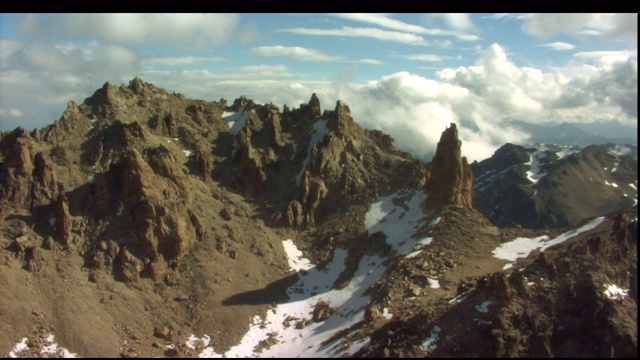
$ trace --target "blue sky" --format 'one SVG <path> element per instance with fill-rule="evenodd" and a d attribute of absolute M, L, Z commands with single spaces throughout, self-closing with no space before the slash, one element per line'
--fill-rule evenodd
<path fill-rule="evenodd" d="M 392 135 L 400 147 L 419 156 L 435 145 L 440 134 L 451 121 L 457 123 L 470 160 L 484 158 L 505 142 L 525 141 L 527 137 L 503 125 L 512 118 L 541 124 L 548 121 L 586 122 L 612 119 L 637 126 L 637 14 L 293 14 L 0 14 L 0 131 L 22 126 L 28 129 L 45 126 L 60 117 L 70 99 L 80 103 L 106 82 L 127 84 L 135 76 L 171 91 L 204 100 L 233 99 L 243 94 L 259 103 L 294 106 L 307 102 L 313 92 L 318 94 L 323 108 L 332 109 L 339 98 L 350 106 L 354 120 L 364 127 L 379 129 Z"/>

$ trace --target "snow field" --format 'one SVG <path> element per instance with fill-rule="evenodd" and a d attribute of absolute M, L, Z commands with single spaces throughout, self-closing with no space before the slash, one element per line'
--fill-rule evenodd
<path fill-rule="evenodd" d="M 360 339 L 345 346 L 339 341 L 353 334 L 357 329 L 352 330 L 341 336 L 333 338 L 337 333 L 344 331 L 364 320 L 364 310 L 371 297 L 362 295 L 367 289 L 381 279 L 386 269 L 383 263 L 385 259 L 376 255 L 362 257 L 356 271 L 348 285 L 341 289 L 333 289 L 333 284 L 345 267 L 346 249 L 335 249 L 332 260 L 321 269 L 309 262 L 297 248 L 291 239 L 286 239 L 283 244 L 291 270 L 298 271 L 298 282 L 287 289 L 288 302 L 268 311 L 264 319 L 257 316 L 253 319 L 249 330 L 237 345 L 224 354 L 217 353 L 213 347 L 208 347 L 198 356 L 203 357 L 275 357 L 337 357 L 355 353 L 369 343 L 369 338 Z M 370 210 L 365 216 L 365 224 L 370 235 L 381 230 L 387 237 L 386 241 L 403 256 L 409 254 L 417 241 L 412 236 L 416 225 L 425 217 L 420 206 L 427 196 L 422 190 L 413 193 L 401 192 L 382 198 L 371 206 Z M 312 322 L 314 307 L 321 300 L 337 311 L 323 322 Z M 394 205 L 392 200 L 401 196 L 406 198 L 405 207 Z M 428 279 L 432 289 L 439 286 L 436 279 Z M 277 340 L 269 346 L 260 346 L 268 339 Z M 431 242 L 432 238 L 426 238 L 419 241 L 423 246 Z M 382 314 L 387 318 L 393 317 L 386 308 Z M 296 325 L 306 320 L 304 327 Z M 434 224 L 442 219 L 435 219 Z"/>

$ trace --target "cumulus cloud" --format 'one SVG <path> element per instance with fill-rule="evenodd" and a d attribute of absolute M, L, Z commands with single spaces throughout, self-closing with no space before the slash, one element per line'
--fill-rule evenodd
<path fill-rule="evenodd" d="M 290 47 L 279 45 L 273 46 L 263 46 L 252 48 L 249 52 L 249 54 L 272 57 L 277 56 L 287 56 L 298 60 L 311 61 L 338 61 L 344 58 L 340 56 L 332 56 L 316 50 L 296 46 Z"/>
<path fill-rule="evenodd" d="M 428 40 L 412 33 L 407 33 L 396 31 L 389 31 L 376 28 L 344 27 L 336 29 L 302 28 L 289 28 L 276 30 L 280 32 L 286 32 L 305 35 L 332 36 L 354 37 L 371 38 L 382 41 L 388 41 L 417 46 L 435 46 L 448 47 L 453 44 L 447 40 Z"/>
<path fill-rule="evenodd" d="M 53 44 L 34 41 L 25 43 L 15 42 L 13 51 L 8 55 L 3 55 L 0 81 L 3 85 L 0 95 L 0 107 L 4 109 L 15 109 L 23 114 L 23 123 L 18 123 L 3 118 L 2 128 L 10 129 L 18 125 L 29 128 L 38 127 L 60 117 L 68 101 L 73 100 L 81 102 L 106 81 L 117 83 L 126 82 L 132 78 L 139 67 L 140 62 L 138 54 L 129 48 L 119 45 L 108 45 L 93 41 L 84 44 L 64 43 Z"/>
<path fill-rule="evenodd" d="M 238 27 L 239 16 L 235 14 L 190 14 L 186 13 L 168 14 L 150 13 L 110 14 L 106 13 L 76 14 L 26 14 L 17 27 L 21 33 L 37 37 L 46 37 L 59 36 L 81 38 L 90 37 L 110 42 L 143 46 L 158 44 L 167 44 L 183 48 L 209 49 L 227 41 Z"/>
<path fill-rule="evenodd" d="M 511 60 L 502 46 L 494 44 L 483 50 L 474 65 L 440 70 L 433 80 L 407 72 L 394 73 L 364 84 L 348 83 L 344 77 L 335 76 L 335 81 L 325 80 L 307 81 L 304 76 L 296 76 L 284 65 L 256 65 L 228 67 L 221 71 L 164 69 L 140 69 L 141 60 L 135 51 L 122 45 L 110 45 L 95 41 L 83 44 L 61 43 L 56 44 L 30 43 L 16 45 L 9 55 L 3 54 L 0 81 L 10 92 L 0 93 L 0 105 L 3 131 L 19 125 L 29 128 L 42 126 L 60 117 L 68 100 L 81 102 L 107 80 L 113 83 L 126 83 L 137 75 L 156 85 L 197 99 L 216 100 L 222 97 L 230 101 L 243 94 L 259 103 L 271 103 L 293 107 L 308 102 L 312 93 L 318 93 L 323 109 L 333 109 L 338 98 L 350 106 L 355 121 L 365 128 L 382 130 L 394 137 L 399 148 L 430 162 L 442 131 L 453 122 L 459 126 L 463 154 L 471 161 L 484 159 L 506 142 L 525 143 L 528 136 L 506 126 L 509 120 L 516 119 L 539 123 L 553 120 L 572 121 L 592 121 L 600 119 L 614 119 L 637 124 L 637 59 L 633 52 L 622 58 L 619 53 L 576 53 L 572 65 L 547 70 L 518 66 Z M 8 116 L 12 109 L 25 115 L 19 119 Z M 173 58 L 170 63 L 186 62 L 189 58 Z"/>
<path fill-rule="evenodd" d="M 613 64 L 621 62 L 625 62 L 631 59 L 637 59 L 637 51 L 628 51 L 599 51 L 579 52 L 572 55 L 576 58 L 594 60 L 598 63 L 599 67 L 611 69 Z"/>
<path fill-rule="evenodd" d="M 336 96 L 346 101 L 350 107 L 355 120 L 364 127 L 379 129 L 393 135 L 399 148 L 430 161 L 441 133 L 451 122 L 458 123 L 463 153 L 470 161 L 483 159 L 489 156 L 500 146 L 507 142 L 526 143 L 529 136 L 507 126 L 509 121 L 515 119 L 536 123 L 542 123 L 560 119 L 571 122 L 604 119 L 618 119 L 637 124 L 637 61 L 630 59 L 613 63 L 610 67 L 586 65 L 578 72 L 561 68 L 548 72 L 537 69 L 517 66 L 508 57 L 505 49 L 496 43 L 486 49 L 475 65 L 466 67 L 448 68 L 437 73 L 437 81 L 405 72 L 396 73 L 359 87 L 344 85 L 336 92 Z"/>
<path fill-rule="evenodd" d="M 637 62 L 624 61 L 614 63 L 610 70 L 604 70 L 596 77 L 590 81 L 587 88 L 592 94 L 596 102 L 606 105 L 621 109 L 628 117 L 637 119 L 638 111 L 638 94 L 637 71 Z"/>
<path fill-rule="evenodd" d="M 484 102 L 482 98 L 463 87 L 441 82 L 405 72 L 393 74 L 361 87 L 343 87 L 337 94 L 349 104 L 354 118 L 362 127 L 382 130 L 394 138 L 399 148 L 429 161 L 433 156 L 442 131 L 453 122 L 459 124 L 460 136 L 463 142 L 463 153 L 470 161 L 483 159 L 490 156 L 500 146 L 506 142 L 524 141 L 527 135 L 497 126 L 503 118 L 499 116 L 498 111 Z"/>

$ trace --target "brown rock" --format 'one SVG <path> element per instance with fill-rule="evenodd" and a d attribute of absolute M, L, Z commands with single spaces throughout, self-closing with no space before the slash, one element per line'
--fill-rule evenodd
<path fill-rule="evenodd" d="M 170 339 L 171 331 L 167 326 L 158 326 L 154 328 L 154 331 L 153 336 L 156 337 L 163 339 Z"/>
<path fill-rule="evenodd" d="M 159 281 L 163 279 L 167 271 L 168 267 L 166 261 L 161 253 L 156 259 L 149 263 L 149 271 L 151 278 L 155 281 Z"/>
<path fill-rule="evenodd" d="M 64 193 L 64 188 L 61 183 L 58 183 L 59 191 L 58 198 L 54 206 L 55 224 L 60 241 L 66 248 L 69 248 L 71 245 L 72 234 L 71 233 L 72 228 L 71 219 L 71 215 L 69 211 L 69 204 L 67 198 Z"/>
<path fill-rule="evenodd" d="M 324 321 L 330 317 L 335 311 L 335 309 L 331 308 L 328 303 L 327 303 L 323 301 L 318 301 L 315 306 L 313 312 L 313 321 L 315 322 L 319 322 Z"/>
<path fill-rule="evenodd" d="M 39 206 L 47 205 L 58 196 L 58 183 L 56 175 L 51 164 L 48 163 L 42 152 L 38 152 L 35 156 L 34 162 L 33 181 L 31 191 L 31 201 L 30 208 L 32 212 Z"/>
<path fill-rule="evenodd" d="M 267 176 L 263 169 L 259 158 L 251 143 L 251 131 L 248 123 L 237 135 L 237 150 L 233 160 L 236 168 L 240 174 L 240 186 L 246 197 L 255 197 L 263 194 L 266 188 Z"/>
<path fill-rule="evenodd" d="M 302 201 L 302 208 L 304 213 L 304 217 L 307 223 L 311 226 L 315 226 L 316 214 L 320 205 L 322 200 L 327 196 L 328 190 L 325 185 L 323 180 L 311 178 L 309 171 L 305 171 L 301 185 L 303 190 Z"/>
<path fill-rule="evenodd" d="M 437 146 L 436 153 L 433 159 L 431 166 L 430 176 L 426 185 L 426 189 L 428 196 L 425 202 L 425 206 L 431 209 L 445 205 L 452 205 L 464 208 L 472 208 L 472 201 L 471 192 L 473 180 L 473 175 L 465 157 L 461 157 L 461 142 L 458 137 L 458 133 L 455 123 L 451 123 L 451 126 L 444 131 Z"/>

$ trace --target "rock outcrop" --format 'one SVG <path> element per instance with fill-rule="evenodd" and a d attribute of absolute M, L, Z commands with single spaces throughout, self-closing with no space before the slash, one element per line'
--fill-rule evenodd
<path fill-rule="evenodd" d="M 234 158 L 234 162 L 237 170 L 240 174 L 240 181 L 239 186 L 245 196 L 251 197 L 255 197 L 263 194 L 266 189 L 267 183 L 267 176 L 263 169 L 258 153 L 253 147 L 251 140 L 252 133 L 248 124 L 238 133 L 237 142 L 237 150 Z"/>
<path fill-rule="evenodd" d="M 466 208 L 472 208 L 472 195 L 473 175 L 470 167 L 465 157 L 461 157 L 461 142 L 458 137 L 458 132 L 455 122 L 450 125 L 442 134 L 437 146 L 436 153 L 431 164 L 431 168 L 425 188 L 428 194 L 425 204 L 426 208 L 431 209 L 447 205 L 451 205 Z"/>

